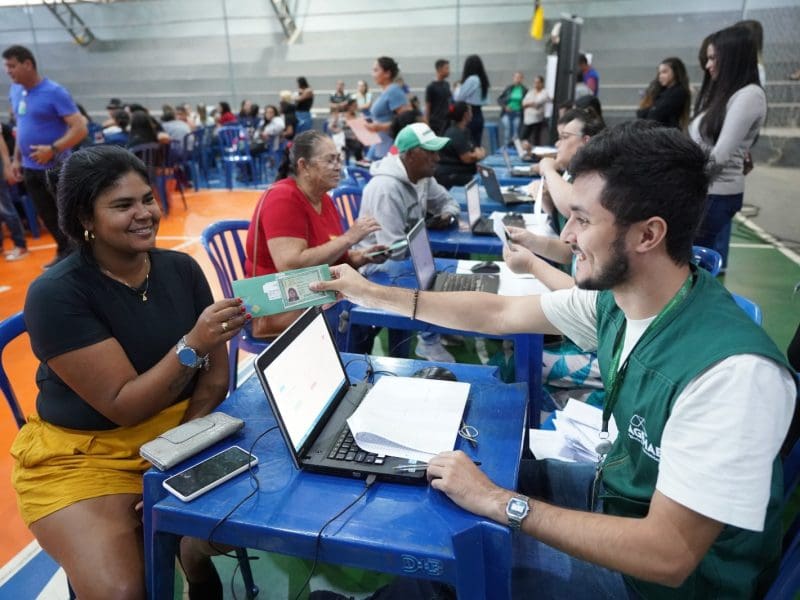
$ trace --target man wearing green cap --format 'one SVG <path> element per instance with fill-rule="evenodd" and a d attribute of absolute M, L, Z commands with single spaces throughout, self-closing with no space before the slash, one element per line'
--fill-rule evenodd
<path fill-rule="evenodd" d="M 360 245 L 365 247 L 377 244 L 389 246 L 405 238 L 406 234 L 414 224 L 427 215 L 429 225 L 444 227 L 456 223 L 460 212 L 459 205 L 433 177 L 439 159 L 438 151 L 449 142 L 448 138 L 437 136 L 426 123 L 413 123 L 400 131 L 395 140 L 398 155 L 388 154 L 371 168 L 372 178 L 363 190 L 360 216 L 373 216 L 382 228 L 363 239 Z M 422 333 L 416 351 L 418 355 L 431 360 L 454 362 L 454 358 L 441 344 L 438 334 Z M 393 254 L 394 259 L 404 258 L 404 253 Z"/>

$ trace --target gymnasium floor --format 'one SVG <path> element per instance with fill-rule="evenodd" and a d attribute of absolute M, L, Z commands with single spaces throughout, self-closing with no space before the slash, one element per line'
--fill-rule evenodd
<path fill-rule="evenodd" d="M 797 169 L 757 168 L 748 185 L 746 200 L 757 208 L 744 213 L 752 215 L 735 224 L 729 271 L 723 281 L 728 288 L 757 302 L 764 312 L 764 327 L 784 351 L 800 319 L 800 294 L 793 296 L 792 289 L 800 280 L 800 257 L 795 251 L 800 233 L 796 204 L 800 175 Z M 66 599 L 66 583 L 55 565 L 38 547 L 18 516 L 10 481 L 11 460 L 7 452 L 17 430 L 5 408 L 0 408 L 0 506 L 0 566 L 0 599 Z M 186 194 L 188 210 L 184 211 L 179 198 L 173 197 L 170 215 L 162 219 L 158 239 L 159 247 L 181 250 L 194 256 L 203 267 L 219 298 L 216 277 L 199 242 L 199 233 L 209 224 L 221 219 L 249 219 L 260 193 L 257 189 L 231 191 L 212 190 Z M 29 239 L 30 256 L 24 260 L 11 263 L 0 260 L 0 320 L 22 309 L 27 286 L 41 271 L 41 266 L 52 258 L 55 246 L 45 233 L 39 240 Z M 307 565 L 300 561 L 259 553 L 261 560 L 253 564 L 257 583 L 263 589 L 261 597 L 293 597 L 305 577 Z M 32 411 L 35 403 L 34 375 L 36 364 L 24 335 L 5 349 L 4 364 L 26 414 Z M 381 576 L 345 569 L 323 567 L 312 582 L 314 590 L 332 584 L 355 595 L 368 590 L 381 580 Z M 218 564 L 225 583 L 226 597 L 233 597 L 228 584 L 234 566 L 233 562 L 222 558 Z M 770 234 L 795 240 L 786 244 L 772 239 Z M 238 576 L 236 597 L 245 597 Z"/>

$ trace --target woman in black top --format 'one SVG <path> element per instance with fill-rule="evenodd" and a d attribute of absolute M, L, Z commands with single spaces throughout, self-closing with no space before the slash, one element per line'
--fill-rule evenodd
<path fill-rule="evenodd" d="M 311 113 L 311 109 L 313 105 L 314 97 L 313 89 L 309 85 L 306 77 L 297 77 L 298 90 L 295 94 L 295 105 L 297 121 L 297 128 L 294 135 L 301 133 L 312 128 L 313 124 Z"/>
<path fill-rule="evenodd" d="M 228 385 L 227 343 L 250 318 L 237 298 L 215 302 L 200 266 L 188 254 L 155 248 L 161 212 L 149 185 L 146 166 L 130 152 L 113 145 L 96 145 L 71 154 L 62 167 L 57 192 L 59 226 L 80 248 L 34 281 L 27 291 L 24 314 L 33 352 L 40 361 L 36 379 L 39 389 L 36 411 L 20 431 L 11 449 L 15 462 L 12 479 L 22 517 L 42 547 L 62 566 L 79 598 L 145 598 L 141 511 L 142 475 L 150 465 L 139 456 L 139 446 L 180 423 L 212 412 L 225 397 Z M 222 586 L 208 556 L 213 553 L 206 542 L 185 537 L 181 542 L 181 562 L 190 582 L 189 597 L 222 598 Z"/>
<path fill-rule="evenodd" d="M 468 127 L 472 117 L 472 113 L 470 105 L 464 102 L 455 102 L 450 114 L 451 124 L 445 132 L 444 137 L 450 138 L 450 142 L 439 151 L 440 159 L 435 172 L 435 179 L 442 185 L 448 189 L 454 186 L 461 186 L 467 184 L 476 174 L 476 163 L 485 157 L 485 150 L 481 147 L 474 144 Z"/>
<path fill-rule="evenodd" d="M 684 63 L 679 58 L 671 57 L 666 59 L 659 64 L 657 77 L 650 84 L 637 112 L 637 118 L 653 120 L 669 127 L 674 127 L 685 130 L 688 124 L 690 104 L 690 90 L 688 77 Z"/>

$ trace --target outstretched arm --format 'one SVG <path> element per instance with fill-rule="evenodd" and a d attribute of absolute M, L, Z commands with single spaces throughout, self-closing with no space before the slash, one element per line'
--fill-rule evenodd
<path fill-rule="evenodd" d="M 504 335 L 516 333 L 560 333 L 543 314 L 539 295 L 514 297 L 477 292 L 418 292 L 408 289 L 377 285 L 367 280 L 347 265 L 338 265 L 331 268 L 333 280 L 313 283 L 309 286 L 316 291 L 334 290 L 338 296 L 367 307 L 379 308 L 452 329 L 479 332 L 492 335 Z"/>

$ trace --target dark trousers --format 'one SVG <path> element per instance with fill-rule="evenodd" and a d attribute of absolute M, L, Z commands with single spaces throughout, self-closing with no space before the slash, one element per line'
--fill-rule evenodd
<path fill-rule="evenodd" d="M 717 250 L 723 258 L 723 267 L 727 267 L 727 261 L 729 248 L 730 226 L 733 217 L 743 206 L 743 193 L 727 195 L 709 194 L 708 196 L 706 213 L 694 241 L 694 244 Z"/>
<path fill-rule="evenodd" d="M 475 146 L 482 146 L 482 138 L 484 126 L 484 118 L 482 112 L 481 106 L 477 105 L 470 105 L 473 113 L 472 118 L 468 126 L 471 136 L 471 138 Z"/>
<path fill-rule="evenodd" d="M 56 199 L 47 187 L 45 170 L 31 169 L 25 168 L 24 173 L 24 180 L 27 191 L 41 219 L 56 241 L 57 247 L 57 254 L 62 255 L 69 253 L 72 247 L 68 237 L 62 231 L 59 226 Z"/>

